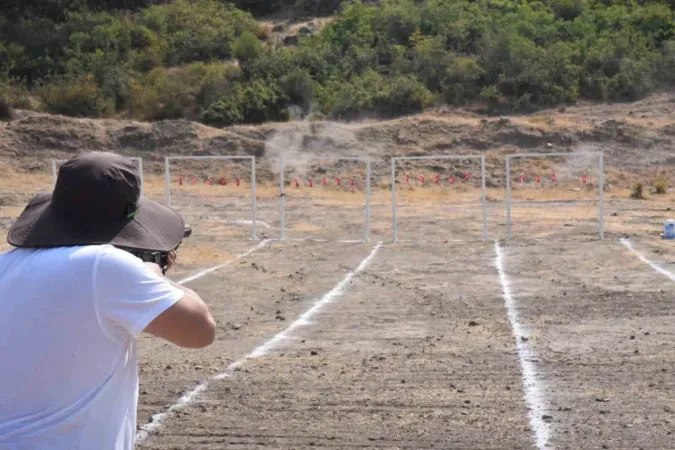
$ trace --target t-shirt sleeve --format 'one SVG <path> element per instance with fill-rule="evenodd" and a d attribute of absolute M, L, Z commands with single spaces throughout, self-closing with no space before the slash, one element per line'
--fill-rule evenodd
<path fill-rule="evenodd" d="M 160 276 L 138 258 L 125 251 L 109 246 L 103 246 L 99 256 L 94 281 L 94 285 L 97 307 L 102 324 L 107 331 L 117 334 L 125 331 L 134 337 L 139 335 L 155 318 L 183 297 L 184 291 L 176 287 Z"/>

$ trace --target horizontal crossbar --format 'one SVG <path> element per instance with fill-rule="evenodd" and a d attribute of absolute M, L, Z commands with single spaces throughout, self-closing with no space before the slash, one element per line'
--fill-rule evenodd
<path fill-rule="evenodd" d="M 256 157 L 252 156 L 223 156 L 217 155 L 219 156 L 166 156 L 165 159 L 168 160 L 206 160 L 210 159 L 225 160 L 232 160 L 237 159 L 248 160 L 252 160 Z"/>
<path fill-rule="evenodd" d="M 600 156 L 604 154 L 601 152 L 570 152 L 566 153 L 562 152 L 558 152 L 556 153 L 532 153 L 518 154 L 506 155 L 506 159 L 520 158 L 525 157 L 558 157 L 581 156 Z"/>
<path fill-rule="evenodd" d="M 391 157 L 392 161 L 411 160 L 429 160 L 452 159 L 479 159 L 483 158 L 483 155 L 438 155 L 436 156 L 421 156 L 399 157 Z"/>

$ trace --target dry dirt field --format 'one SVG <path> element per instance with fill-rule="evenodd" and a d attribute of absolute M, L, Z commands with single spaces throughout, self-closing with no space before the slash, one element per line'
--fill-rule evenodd
<path fill-rule="evenodd" d="M 488 210 L 491 235 L 487 241 L 480 240 L 480 207 L 471 188 L 457 195 L 411 187 L 401 198 L 401 240 L 391 243 L 386 192 L 373 192 L 374 208 L 370 243 L 308 240 L 328 236 L 358 239 L 363 221 L 360 201 L 350 201 L 346 192 L 297 190 L 294 199 L 298 222 L 288 221 L 289 241 L 276 241 L 278 201 L 272 188 L 261 189 L 261 219 L 270 225 L 265 243 L 247 241 L 249 224 L 234 224 L 234 217 L 247 218 L 248 199 L 242 194 L 206 199 L 202 188 L 186 189 L 175 206 L 192 215 L 196 229 L 209 223 L 208 237 L 197 233 L 183 249 L 189 256 L 214 248 L 228 249 L 222 260 L 181 265 L 177 280 L 215 264 L 232 261 L 219 270 L 189 282 L 208 299 L 220 324 L 218 342 L 200 352 L 179 351 L 148 337 L 140 342 L 143 353 L 140 413 L 140 449 L 313 449 L 425 449 L 429 448 L 486 449 L 675 448 L 675 438 L 671 435 L 675 404 L 674 281 L 639 259 L 626 245 L 630 245 L 665 271 L 675 259 L 665 253 L 673 242 L 660 241 L 657 234 L 673 197 L 645 201 L 627 200 L 627 192 L 607 192 L 607 239 L 597 239 L 597 207 L 568 203 L 567 190 L 520 189 L 517 196 L 548 202 L 536 207 L 514 209 L 514 239 L 504 241 L 503 202 L 496 200 Z M 463 215 L 447 210 L 447 221 L 436 218 L 437 203 L 460 205 Z M 309 227 L 314 217 L 322 217 L 321 226 Z M 151 416 L 170 411 L 159 419 Z"/>
<path fill-rule="evenodd" d="M 675 449 L 675 259 L 672 241 L 659 239 L 665 219 L 675 218 L 672 185 L 675 143 L 675 95 L 667 94 L 632 104 L 587 106 L 500 119 L 443 111 L 390 121 L 355 124 L 279 124 L 216 130 L 182 121 L 148 124 L 118 121 L 94 121 L 30 114 L 0 128 L 0 230 L 6 231 L 35 192 L 51 188 L 50 158 L 63 158 L 84 149 L 107 150 L 144 158 L 146 196 L 164 202 L 163 156 L 173 154 L 257 156 L 256 239 L 251 239 L 253 218 L 250 171 L 245 164 L 173 164 L 170 205 L 182 213 L 195 232 L 181 245 L 177 267 L 169 276 L 203 294 L 218 323 L 217 342 L 204 350 L 181 350 L 145 335 L 139 342 L 141 355 L 137 445 L 138 450 L 247 449 Z M 590 159 L 530 160 L 513 166 L 512 239 L 507 239 L 504 155 L 515 152 L 597 150 L 605 153 L 604 239 L 600 239 L 599 183 L 596 162 Z M 482 209 L 479 171 L 475 161 L 403 163 L 397 169 L 397 238 L 394 242 L 388 156 L 448 154 L 485 154 L 487 163 L 485 217 Z M 374 157 L 368 216 L 363 165 L 320 161 L 331 156 L 355 153 Z M 279 195 L 274 146 L 287 146 L 296 164 L 287 167 L 285 197 Z M 632 199 L 631 186 L 643 180 L 646 199 Z M 661 177 L 672 190 L 661 196 L 652 192 Z M 220 176 L 227 176 L 228 186 L 219 186 Z M 281 201 L 285 204 L 282 233 Z M 3 239 L 0 251 L 10 249 Z"/>

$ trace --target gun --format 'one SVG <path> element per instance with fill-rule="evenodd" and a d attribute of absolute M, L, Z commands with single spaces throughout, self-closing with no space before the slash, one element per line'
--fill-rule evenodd
<path fill-rule="evenodd" d="M 160 266 L 163 274 L 165 274 L 168 269 L 168 252 L 151 251 L 134 249 L 122 248 L 145 262 L 153 262 Z M 183 239 L 190 237 L 192 233 L 192 230 L 190 226 L 186 224 L 184 231 Z M 173 250 L 176 250 L 181 246 L 179 245 Z"/>

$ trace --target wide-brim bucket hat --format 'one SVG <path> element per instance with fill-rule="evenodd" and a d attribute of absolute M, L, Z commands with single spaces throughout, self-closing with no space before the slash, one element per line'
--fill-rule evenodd
<path fill-rule="evenodd" d="M 167 252 L 177 248 L 184 236 L 185 224 L 181 215 L 174 210 L 142 196 L 139 170 L 131 159 L 110 152 L 88 152 L 74 157 L 60 166 L 53 193 L 43 192 L 33 197 L 9 231 L 7 240 L 10 245 L 22 248 L 45 248 L 105 244 L 131 249 Z"/>

